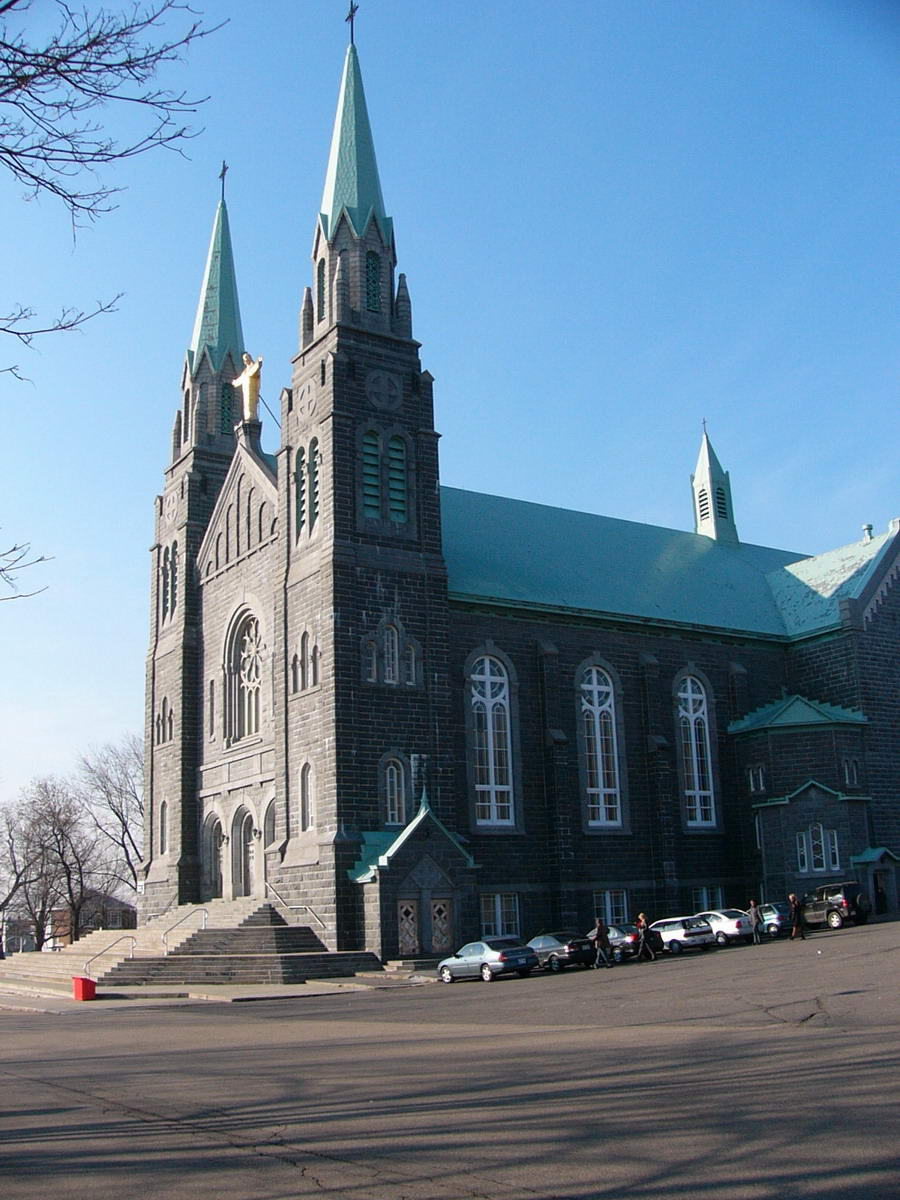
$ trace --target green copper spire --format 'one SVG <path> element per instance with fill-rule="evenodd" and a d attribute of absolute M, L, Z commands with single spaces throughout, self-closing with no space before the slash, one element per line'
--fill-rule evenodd
<path fill-rule="evenodd" d="M 239 363 L 244 346 L 234 264 L 226 205 L 223 197 L 217 208 L 188 358 L 189 368 L 192 374 L 196 371 L 204 350 L 208 350 L 213 370 L 219 370 L 229 349 L 235 364 Z"/>
<path fill-rule="evenodd" d="M 321 208 L 321 218 L 326 238 L 333 238 L 342 211 L 346 211 L 355 233 L 362 237 L 373 215 L 387 244 L 392 242 L 392 221 L 385 213 L 373 142 L 356 48 L 352 43 L 347 48 Z"/>

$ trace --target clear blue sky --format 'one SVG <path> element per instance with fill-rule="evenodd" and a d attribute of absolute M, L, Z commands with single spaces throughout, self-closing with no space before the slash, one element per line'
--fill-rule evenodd
<path fill-rule="evenodd" d="M 436 376 L 436 417 L 446 484 L 680 528 L 691 528 L 690 488 L 703 417 L 731 483 L 742 539 L 812 553 L 857 540 L 864 521 L 881 530 L 900 512 L 897 321 L 900 8 L 893 0 L 502 0 L 361 0 L 357 38 L 387 209 L 395 221 L 399 266 L 408 276 L 423 364 Z M 125 293 L 117 311 L 76 334 L 45 339 L 33 353 L 0 338 L 0 365 L 17 360 L 32 382 L 0 375 L 6 444 L 0 539 L 25 539 L 54 559 L 22 582 L 48 588 L 36 598 L 0 604 L 4 671 L 0 800 L 40 773 L 69 771 L 80 750 L 142 727 L 153 496 L 160 490 L 218 189 L 219 163 L 229 160 L 228 197 L 247 349 L 266 358 L 264 393 L 272 406 L 289 377 L 347 34 L 345 0 L 207 0 L 206 17 L 230 19 L 171 78 L 208 97 L 187 159 L 163 152 L 121 165 L 109 176 L 125 187 L 117 210 L 73 241 L 65 212 L 47 200 L 25 204 L 12 180 L 0 175 L 1 311 L 22 300 L 46 313 Z M 270 449 L 278 436 L 270 420 L 263 437 Z"/>

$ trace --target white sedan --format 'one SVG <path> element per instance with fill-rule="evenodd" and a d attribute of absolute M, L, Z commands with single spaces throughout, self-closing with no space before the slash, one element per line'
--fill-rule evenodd
<path fill-rule="evenodd" d="M 722 946 L 734 941 L 752 942 L 752 929 L 748 913 L 742 910 L 732 909 L 699 912 L 696 916 L 706 920 L 713 930 L 717 943 Z"/>

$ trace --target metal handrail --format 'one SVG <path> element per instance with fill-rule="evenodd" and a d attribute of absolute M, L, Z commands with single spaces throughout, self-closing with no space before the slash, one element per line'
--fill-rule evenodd
<path fill-rule="evenodd" d="M 89 970 L 90 964 L 98 958 L 102 956 L 120 942 L 126 940 L 131 941 L 131 951 L 128 957 L 133 959 L 134 955 L 134 950 L 138 939 L 132 935 L 122 935 L 99 952 L 87 959 L 84 968 L 84 977 L 91 978 Z"/>
<path fill-rule="evenodd" d="M 308 905 L 294 905 L 288 904 L 269 881 L 265 881 L 265 888 L 272 893 L 276 899 L 282 906 L 290 911 L 299 911 L 301 910 L 309 912 L 322 929 L 326 928 L 325 922 L 321 919 L 312 907 Z"/>
<path fill-rule="evenodd" d="M 183 922 L 196 915 L 203 914 L 203 918 L 201 930 L 206 930 L 208 922 L 208 910 L 204 908 L 192 910 L 184 915 L 177 921 L 162 933 L 161 938 L 165 954 L 169 954 L 168 941 L 168 935 Z"/>

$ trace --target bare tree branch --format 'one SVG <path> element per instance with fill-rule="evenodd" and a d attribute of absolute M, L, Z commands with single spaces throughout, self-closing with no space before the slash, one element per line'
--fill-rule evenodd
<path fill-rule="evenodd" d="M 108 744 L 81 757 L 79 768 L 79 791 L 86 810 L 97 831 L 102 834 L 114 856 L 112 868 L 116 882 L 136 892 L 143 833 L 143 774 L 144 764 L 142 739 L 130 733 L 117 744 Z"/>
<path fill-rule="evenodd" d="M 46 588 L 40 588 L 30 592 L 22 592 L 18 590 L 16 575 L 21 571 L 36 565 L 50 560 L 47 556 L 41 555 L 31 557 L 31 548 L 30 543 L 22 543 L 13 545 L 5 550 L 0 551 L 0 581 L 13 591 L 11 595 L 0 595 L 0 602 L 20 598 L 27 598 L 37 594 Z"/>

